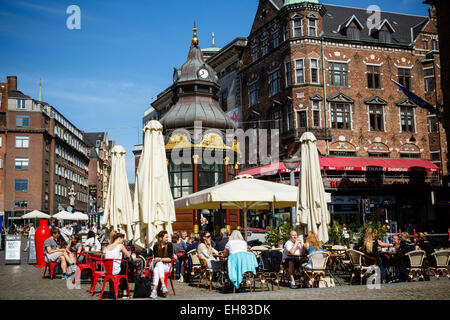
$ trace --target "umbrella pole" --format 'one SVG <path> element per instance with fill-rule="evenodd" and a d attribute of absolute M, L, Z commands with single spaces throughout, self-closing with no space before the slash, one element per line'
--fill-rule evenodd
<path fill-rule="evenodd" d="M 247 240 L 247 213 L 248 209 L 246 208 L 242 211 L 244 211 L 244 238 L 246 242 Z"/>

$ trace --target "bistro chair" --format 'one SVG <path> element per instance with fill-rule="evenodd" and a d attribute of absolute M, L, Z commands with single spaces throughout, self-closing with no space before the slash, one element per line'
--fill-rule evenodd
<path fill-rule="evenodd" d="M 282 252 L 275 250 L 265 250 L 260 253 L 260 257 L 262 265 L 261 270 L 257 271 L 257 277 L 260 279 L 262 287 L 262 291 L 264 291 L 265 285 L 266 280 L 270 282 L 272 286 L 272 290 L 273 292 L 274 281 L 280 291 L 279 278 L 278 276 L 281 268 L 282 262 Z"/>
<path fill-rule="evenodd" d="M 77 267 L 79 270 L 79 274 L 80 278 L 83 271 L 84 270 L 90 270 L 91 272 L 91 281 L 92 279 L 92 274 L 93 272 L 91 266 L 90 260 L 90 256 L 86 254 L 77 252 L 75 253 L 76 259 L 76 263 Z M 73 283 L 77 280 L 74 276 Z"/>
<path fill-rule="evenodd" d="M 168 288 L 167 283 L 170 278 L 170 281 L 172 289 L 174 295 L 176 295 L 173 282 L 173 274 L 172 272 L 175 259 L 172 259 L 170 265 L 169 271 L 164 273 L 164 280 L 166 288 Z M 153 278 L 153 268 L 152 264 L 153 260 L 153 256 L 147 258 L 145 266 L 143 272 L 144 275 L 150 278 Z M 167 296 L 167 293 L 164 295 Z"/>
<path fill-rule="evenodd" d="M 91 256 L 90 258 L 91 272 L 91 285 L 89 293 L 93 296 L 96 288 L 96 286 L 98 279 L 105 276 L 105 272 L 103 268 L 102 259 L 100 258 Z M 100 270 L 96 270 L 98 266 Z"/>
<path fill-rule="evenodd" d="M 434 275 L 438 280 L 441 274 L 442 275 L 446 274 L 448 279 L 450 279 L 450 276 L 448 270 L 450 252 L 449 248 L 444 250 L 439 250 L 432 253 L 432 256 L 434 256 L 436 261 L 436 267 L 430 267 L 429 269 Z"/>
<path fill-rule="evenodd" d="M 200 282 L 203 274 L 203 271 L 201 263 L 198 257 L 197 250 L 195 249 L 188 251 L 188 257 L 187 262 L 189 262 L 189 258 L 191 259 L 192 265 L 192 269 L 189 275 L 189 279 L 193 279 L 197 276 L 200 276 Z"/>
<path fill-rule="evenodd" d="M 326 277 L 326 272 L 327 262 L 329 258 L 330 253 L 326 251 L 317 251 L 307 255 L 308 261 L 311 261 L 311 270 L 304 268 L 301 275 L 305 275 L 312 284 L 313 288 L 316 283 L 318 284 L 322 277 Z M 303 287 L 303 281 L 301 281 L 301 287 Z"/>
<path fill-rule="evenodd" d="M 208 267 L 208 265 L 207 260 L 201 257 L 197 254 L 196 256 L 199 260 L 201 267 L 201 276 L 200 276 L 198 284 L 197 283 L 197 288 L 199 288 L 200 284 L 202 279 L 205 279 L 207 285 L 208 283 L 209 285 L 210 292 L 212 289 L 212 282 L 214 271 L 213 269 Z M 208 281 L 209 279 L 209 283 Z"/>
<path fill-rule="evenodd" d="M 426 252 L 422 250 L 414 250 L 405 254 L 409 259 L 410 263 L 410 267 L 408 268 L 407 269 L 409 273 L 409 279 L 410 281 L 414 280 L 415 276 L 418 275 L 423 281 L 423 268 L 422 266 L 424 258 L 426 254 Z"/>
<path fill-rule="evenodd" d="M 48 268 L 50 275 L 50 279 L 53 280 L 54 274 L 54 270 L 55 268 L 58 264 L 58 262 L 51 262 L 48 257 L 46 252 L 44 250 L 44 259 L 45 265 L 44 272 L 42 278 L 43 280 L 45 277 L 45 276 L 47 269 Z"/>
<path fill-rule="evenodd" d="M 103 295 L 105 286 L 108 281 L 110 281 L 110 292 L 112 288 L 114 291 L 116 301 L 118 297 L 118 290 L 119 284 L 121 280 L 125 280 L 127 285 L 128 293 L 129 298 L 131 298 L 129 287 L 127 273 L 128 275 L 128 261 L 120 259 L 102 259 L 102 264 L 105 271 L 103 285 L 101 293 L 99 300 L 101 300 Z M 113 267 L 115 262 L 120 260 L 120 263 L 125 262 L 126 264 L 126 270 L 125 274 L 113 275 Z M 112 286 L 111 284 L 112 281 Z"/>
<path fill-rule="evenodd" d="M 250 252 L 238 252 L 232 254 L 228 256 L 227 265 L 227 271 L 228 277 L 233 286 L 233 294 L 240 287 L 245 284 L 249 286 L 250 292 L 252 292 L 252 278 L 254 282 L 254 276 L 257 272 L 258 263 L 254 254 Z"/>
<path fill-rule="evenodd" d="M 359 272 L 360 281 L 360 285 L 362 285 L 363 278 L 367 277 L 368 276 L 367 271 L 372 269 L 371 267 L 367 266 L 366 265 L 366 260 L 371 262 L 372 265 L 376 265 L 376 259 L 372 257 L 368 256 L 362 252 L 352 249 L 348 249 L 346 252 L 350 260 L 351 271 L 352 273 L 350 280 L 350 286 L 352 283 L 353 278 L 357 272 L 358 274 Z"/>

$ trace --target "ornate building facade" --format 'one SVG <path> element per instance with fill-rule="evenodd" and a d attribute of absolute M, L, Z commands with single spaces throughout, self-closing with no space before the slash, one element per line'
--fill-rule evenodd
<path fill-rule="evenodd" d="M 400 226 L 412 221 L 427 229 L 439 226 L 440 222 L 448 222 L 448 212 L 433 205 L 435 193 L 439 191 L 442 179 L 448 172 L 447 143 L 444 130 L 439 117 L 419 107 L 404 95 L 390 79 L 397 81 L 441 111 L 440 55 L 434 7 L 430 8 L 428 17 L 383 12 L 379 13 L 378 21 L 373 22 L 365 9 L 321 4 L 317 1 L 286 0 L 260 0 L 240 69 L 242 113 L 244 128 L 278 129 L 280 133 L 280 158 L 299 157 L 299 138 L 303 132 L 311 131 L 317 136 L 326 189 L 333 194 L 331 208 L 334 218 L 351 225 L 360 225 L 365 217 L 362 213 L 362 200 L 369 199 L 371 204 L 370 217 L 377 218 L 391 214 L 388 220 L 396 220 Z M 278 175 L 287 171 L 281 163 Z"/>

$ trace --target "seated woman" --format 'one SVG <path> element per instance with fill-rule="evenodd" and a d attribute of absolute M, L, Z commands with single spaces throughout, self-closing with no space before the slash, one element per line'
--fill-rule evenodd
<path fill-rule="evenodd" d="M 168 292 L 164 279 L 165 277 L 165 273 L 169 272 L 170 268 L 170 264 L 174 256 L 173 244 L 169 240 L 169 235 L 167 231 L 163 230 L 157 234 L 157 242 L 153 248 L 153 256 L 154 254 L 153 263 L 153 289 L 150 296 L 151 299 L 157 298 L 157 288 L 160 281 L 161 283 L 161 289 L 163 294 Z"/>
<path fill-rule="evenodd" d="M 82 251 L 83 245 L 80 241 L 81 240 L 79 235 L 72 235 L 71 238 L 67 244 L 66 249 L 69 253 L 69 255 L 74 262 L 76 262 L 76 253 L 80 253 Z M 79 258 L 80 263 L 82 260 L 83 262 L 83 258 L 81 255 Z"/>
<path fill-rule="evenodd" d="M 317 234 L 313 231 L 312 230 L 308 232 L 308 233 L 306 241 L 303 246 L 303 252 L 306 252 L 306 255 L 308 255 L 315 252 L 323 251 L 321 242 L 318 238 Z M 307 262 L 303 264 L 303 268 L 307 270 L 311 270 L 312 268 L 312 261 L 310 257 Z"/>
<path fill-rule="evenodd" d="M 383 263 L 382 256 L 378 254 L 378 247 L 393 247 L 393 244 L 385 243 L 380 240 L 375 239 L 376 235 L 376 231 L 374 232 L 373 228 L 368 228 L 365 233 L 362 246 L 361 251 L 365 253 L 367 256 L 375 258 L 377 264 L 380 269 L 380 274 L 382 283 L 386 283 L 386 272 L 385 263 Z"/>
<path fill-rule="evenodd" d="M 93 231 L 89 231 L 87 237 L 88 239 L 86 240 L 84 244 L 84 248 L 88 248 L 88 251 L 93 251 L 91 250 L 100 251 L 101 249 L 101 245 L 97 238 L 95 233 Z"/>
<path fill-rule="evenodd" d="M 238 230 L 234 230 L 231 234 L 226 245 L 225 244 L 224 255 L 228 256 L 234 253 L 241 252 L 246 252 L 247 250 L 247 244 L 245 240 L 244 240 L 240 231 Z"/>
<path fill-rule="evenodd" d="M 198 256 L 206 260 L 208 265 L 208 268 L 215 270 L 221 270 L 222 266 L 222 261 L 219 260 L 219 258 L 215 258 L 213 254 L 218 254 L 218 251 L 212 247 L 211 240 L 211 234 L 207 231 L 201 231 L 200 234 L 200 241 L 197 250 Z"/>
<path fill-rule="evenodd" d="M 426 232 L 424 233 L 420 232 L 418 233 L 417 244 L 416 249 L 423 250 L 426 254 L 423 261 L 424 274 L 423 274 L 425 282 L 430 280 L 429 275 L 426 271 L 429 267 L 435 267 L 436 265 L 436 261 L 432 254 L 434 251 L 434 249 L 431 243 L 427 239 L 427 234 Z"/>
<path fill-rule="evenodd" d="M 113 275 L 125 274 L 126 270 L 126 262 L 118 260 L 123 259 L 124 255 L 126 258 L 130 258 L 130 254 L 127 250 L 123 244 L 125 235 L 121 233 L 115 233 L 111 244 L 106 247 L 105 259 L 120 259 L 115 261 L 114 260 L 113 269 Z M 119 285 L 119 290 L 123 290 L 123 297 L 124 299 L 128 298 L 127 291 L 127 287 L 122 280 Z"/>
<path fill-rule="evenodd" d="M 174 255 L 175 254 L 177 258 L 174 263 L 175 263 L 176 275 L 176 279 L 181 281 L 180 282 L 184 281 L 183 280 L 183 276 L 181 271 L 181 267 L 184 253 L 187 247 L 185 243 L 186 242 L 181 241 L 180 236 L 178 232 L 175 232 L 172 236 L 172 243 L 174 251 Z"/>

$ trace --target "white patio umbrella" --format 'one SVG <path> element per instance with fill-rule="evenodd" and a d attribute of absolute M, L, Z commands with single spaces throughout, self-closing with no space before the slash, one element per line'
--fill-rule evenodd
<path fill-rule="evenodd" d="M 109 182 L 104 214 L 103 221 L 103 225 L 109 229 L 110 229 L 124 233 L 126 240 L 130 240 L 133 238 L 132 217 L 133 206 L 127 177 L 125 156 L 126 152 L 122 146 L 116 145 L 111 152 L 111 173 Z"/>
<path fill-rule="evenodd" d="M 26 214 L 21 217 L 23 219 L 50 219 L 51 217 L 51 216 L 42 212 L 38 210 L 34 210 Z"/>
<path fill-rule="evenodd" d="M 244 236 L 247 237 L 247 214 L 248 210 L 268 210 L 295 206 L 297 202 L 297 195 L 298 191 L 297 187 L 258 179 L 255 179 L 250 175 L 243 174 L 238 176 L 233 180 L 198 192 L 175 200 L 175 208 L 184 209 L 236 209 L 243 210 L 244 214 Z"/>
<path fill-rule="evenodd" d="M 144 144 L 142 154 L 139 163 L 136 177 L 133 219 L 135 226 L 134 243 L 138 246 L 144 248 L 152 247 L 156 241 L 155 237 L 160 231 L 165 230 L 172 236 L 172 225 L 176 220 L 174 203 L 170 186 L 166 158 L 165 146 L 162 131 L 163 127 L 158 121 L 152 120 L 144 127 Z"/>
<path fill-rule="evenodd" d="M 73 213 L 74 217 L 74 220 L 85 221 L 89 220 L 89 219 L 88 215 L 81 212 L 75 212 Z"/>
<path fill-rule="evenodd" d="M 315 232 L 322 243 L 326 243 L 329 239 L 328 234 L 328 226 L 330 223 L 330 214 L 327 205 L 329 201 L 329 196 L 325 192 L 320 170 L 319 157 L 316 145 L 317 138 L 310 132 L 306 132 L 300 137 L 301 147 L 301 164 L 300 181 L 298 191 L 297 218 L 298 224 L 304 225 L 306 233 L 311 230 Z"/>
<path fill-rule="evenodd" d="M 54 215 L 50 217 L 53 218 L 55 218 L 59 220 L 76 220 L 74 214 L 64 210 L 63 210 Z"/>

